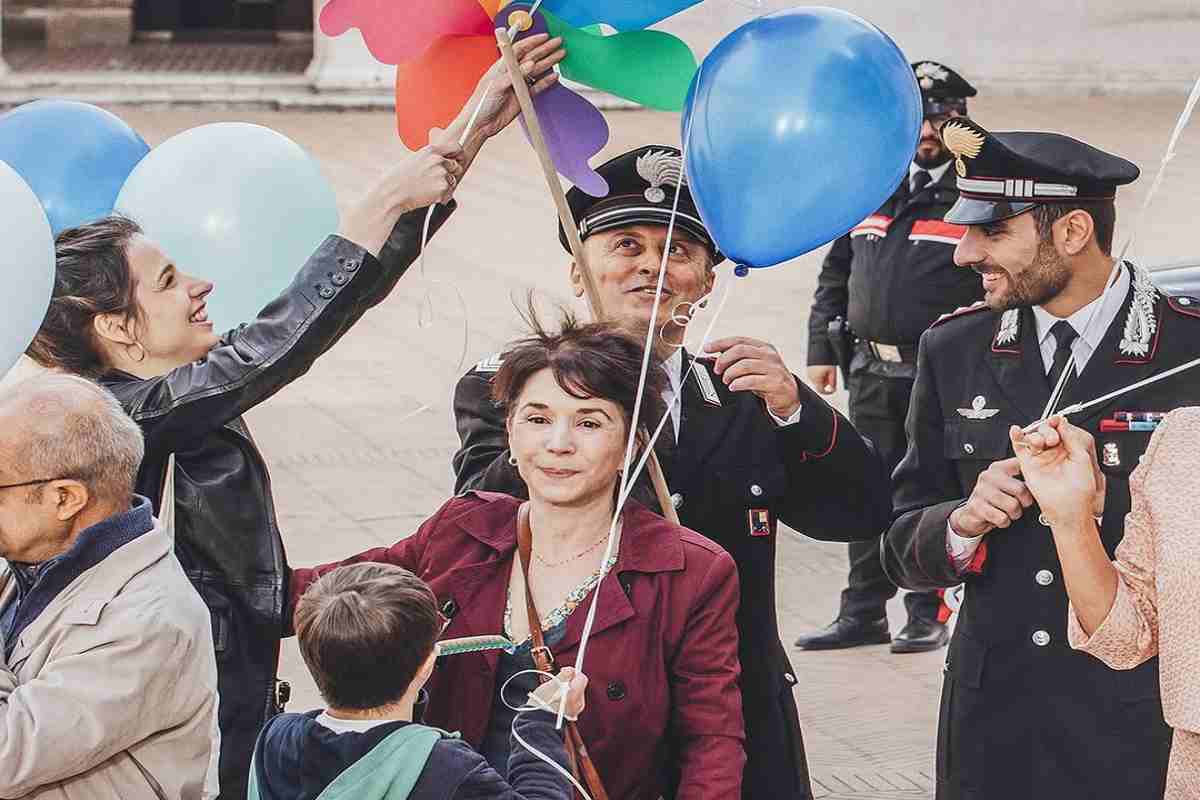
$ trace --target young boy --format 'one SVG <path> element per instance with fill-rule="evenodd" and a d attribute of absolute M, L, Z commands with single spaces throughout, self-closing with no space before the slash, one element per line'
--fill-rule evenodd
<path fill-rule="evenodd" d="M 324 711 L 282 714 L 268 721 L 257 742 L 250 781 L 250 800 L 462 800 L 485 797 L 503 800 L 570 800 L 573 793 L 568 778 L 513 740 L 507 783 L 482 757 L 458 737 L 412 721 L 415 699 L 434 667 L 442 621 L 434 595 L 423 581 L 399 566 L 372 563 L 341 567 L 318 580 L 298 603 L 294 622 L 303 657 L 329 707 Z M 566 756 L 554 715 L 543 710 L 519 714 L 516 727 L 521 738 L 565 768 Z M 569 684 L 566 713 L 573 718 L 583 709 L 586 677 L 567 667 L 558 677 Z M 539 700 L 554 704 L 559 681 L 548 681 L 534 693 Z"/>

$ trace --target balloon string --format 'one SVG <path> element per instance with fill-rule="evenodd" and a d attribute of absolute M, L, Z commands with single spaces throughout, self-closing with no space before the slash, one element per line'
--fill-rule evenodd
<path fill-rule="evenodd" d="M 1099 314 L 1116 279 L 1126 256 L 1142 226 L 1145 214 L 1163 182 L 1167 165 L 1175 157 L 1178 141 L 1187 126 L 1200 99 L 1200 77 L 1198 77 L 1173 130 L 1151 186 L 1140 208 L 1130 232 L 1116 258 L 1109 279 L 1098 303 L 1089 316 L 1079 336 L 1085 339 L 1094 321 L 1099 318 Z M 1036 425 L 1048 419 L 1060 401 L 1068 378 L 1077 364 L 1073 349 L 1039 421 L 1031 424 Z"/>
<path fill-rule="evenodd" d="M 523 713 L 551 709 L 535 704 L 515 706 L 508 702 L 506 695 L 509 684 L 519 676 L 530 674 L 544 676 L 557 683 L 562 695 L 561 701 L 564 708 L 568 689 L 567 684 L 559 678 L 547 672 L 535 669 L 526 669 L 515 673 L 502 684 L 500 697 L 505 706 L 515 712 L 511 728 L 511 737 L 534 756 L 553 767 L 556 771 L 566 777 L 579 792 L 585 800 L 592 800 L 591 796 L 570 771 L 566 769 L 556 761 L 527 742 L 516 731 L 518 720 Z"/>
<path fill-rule="evenodd" d="M 649 370 L 659 310 L 681 195 L 686 173 L 686 161 L 691 129 L 690 123 L 683 135 L 681 146 L 681 174 L 674 194 L 656 286 L 654 301 L 646 334 L 634 409 L 630 423 L 623 461 L 623 467 L 618 496 L 610 526 L 608 541 L 600 562 L 600 569 L 612 558 L 616 542 L 615 534 L 628 493 L 628 487 L 634 484 L 635 475 L 630 469 L 633 458 L 634 447 L 637 440 L 642 401 Z M 581 637 L 575 665 L 577 672 L 582 672 L 583 663 L 598 607 L 599 591 L 598 586 L 590 604 Z M 561 728 L 565 706 L 565 695 L 559 707 L 556 726 Z"/>
<path fill-rule="evenodd" d="M 676 404 L 680 402 L 681 395 L 686 382 L 696 368 L 697 359 L 693 358 L 679 383 L 679 388 L 673 391 L 667 406 L 667 410 L 659 421 L 642 454 L 634 471 L 634 478 L 638 477 L 648 461 L 654 445 L 665 426 L 666 421 L 671 418 L 671 411 Z M 710 340 L 712 332 L 730 294 L 733 286 L 728 282 L 725 287 L 720 300 L 697 348 L 701 353 Z M 633 490 L 633 482 L 629 486 L 624 488 L 619 500 L 620 504 L 624 503 Z M 683 344 L 671 345 L 682 350 Z"/>
<path fill-rule="evenodd" d="M 1068 416 L 1078 413 L 1096 405 L 1104 403 L 1123 395 L 1168 378 L 1182 372 L 1190 370 L 1200 365 L 1200 357 L 1184 363 L 1088 401 L 1075 403 L 1057 412 L 1062 416 Z M 1046 420 L 1038 420 L 1021 429 L 1023 433 L 1030 433 Z"/>
<path fill-rule="evenodd" d="M 426 275 L 426 253 L 431 221 L 436 205 L 430 205 L 424 219 L 419 249 L 419 274 L 424 287 L 424 292 L 418 306 L 418 329 L 432 327 L 434 314 L 432 288 L 441 282 L 428 279 Z M 468 351 L 470 330 L 468 311 L 464 296 L 455 283 L 453 286 L 462 315 L 463 325 L 462 347 L 455 372 L 461 371 L 465 363 Z M 458 147 L 463 147 L 471 134 L 486 103 L 495 80 L 494 75 L 488 81 L 462 133 L 458 139 Z M 531 16 L 537 11 L 543 0 L 536 0 L 528 12 Z M 508 37 L 513 37 L 518 31 L 519 25 L 515 23 L 508 30 Z M 426 309 L 428 309 L 428 321 L 426 321 Z"/>

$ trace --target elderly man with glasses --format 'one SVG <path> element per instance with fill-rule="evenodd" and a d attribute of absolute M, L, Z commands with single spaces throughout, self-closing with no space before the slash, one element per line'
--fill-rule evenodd
<path fill-rule="evenodd" d="M 132 493 L 143 450 L 141 432 L 107 391 L 81 378 L 47 372 L 0 389 L 0 558 L 0 718 L 0 797 L 118 799 L 209 798 L 216 789 L 216 667 L 208 612 L 175 559 L 168 534 L 155 520 L 148 500 Z"/>

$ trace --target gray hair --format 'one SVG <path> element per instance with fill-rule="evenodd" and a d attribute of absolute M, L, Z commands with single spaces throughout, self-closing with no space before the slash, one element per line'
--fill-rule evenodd
<path fill-rule="evenodd" d="M 126 413 L 114 396 L 103 387 L 79 376 L 48 371 L 6 387 L 0 394 L 0 412 L 16 415 L 22 422 L 6 433 L 7 456 L 12 469 L 25 480 L 69 478 L 85 484 L 98 502 L 122 505 L 130 501 L 144 452 L 142 430 Z M 31 489 L 40 493 L 41 485 Z"/>

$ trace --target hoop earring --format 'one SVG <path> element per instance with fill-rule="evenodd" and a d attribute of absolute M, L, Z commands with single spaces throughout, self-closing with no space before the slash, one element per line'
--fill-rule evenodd
<path fill-rule="evenodd" d="M 145 348 L 138 342 L 134 342 L 125 346 L 126 353 L 131 359 L 137 363 L 143 362 L 147 354 Z M 129 350 L 136 346 L 140 352 L 140 357 L 135 357 L 129 354 Z"/>
<path fill-rule="evenodd" d="M 516 467 L 519 464 L 515 456 L 510 454 L 507 460 L 510 466 Z"/>

